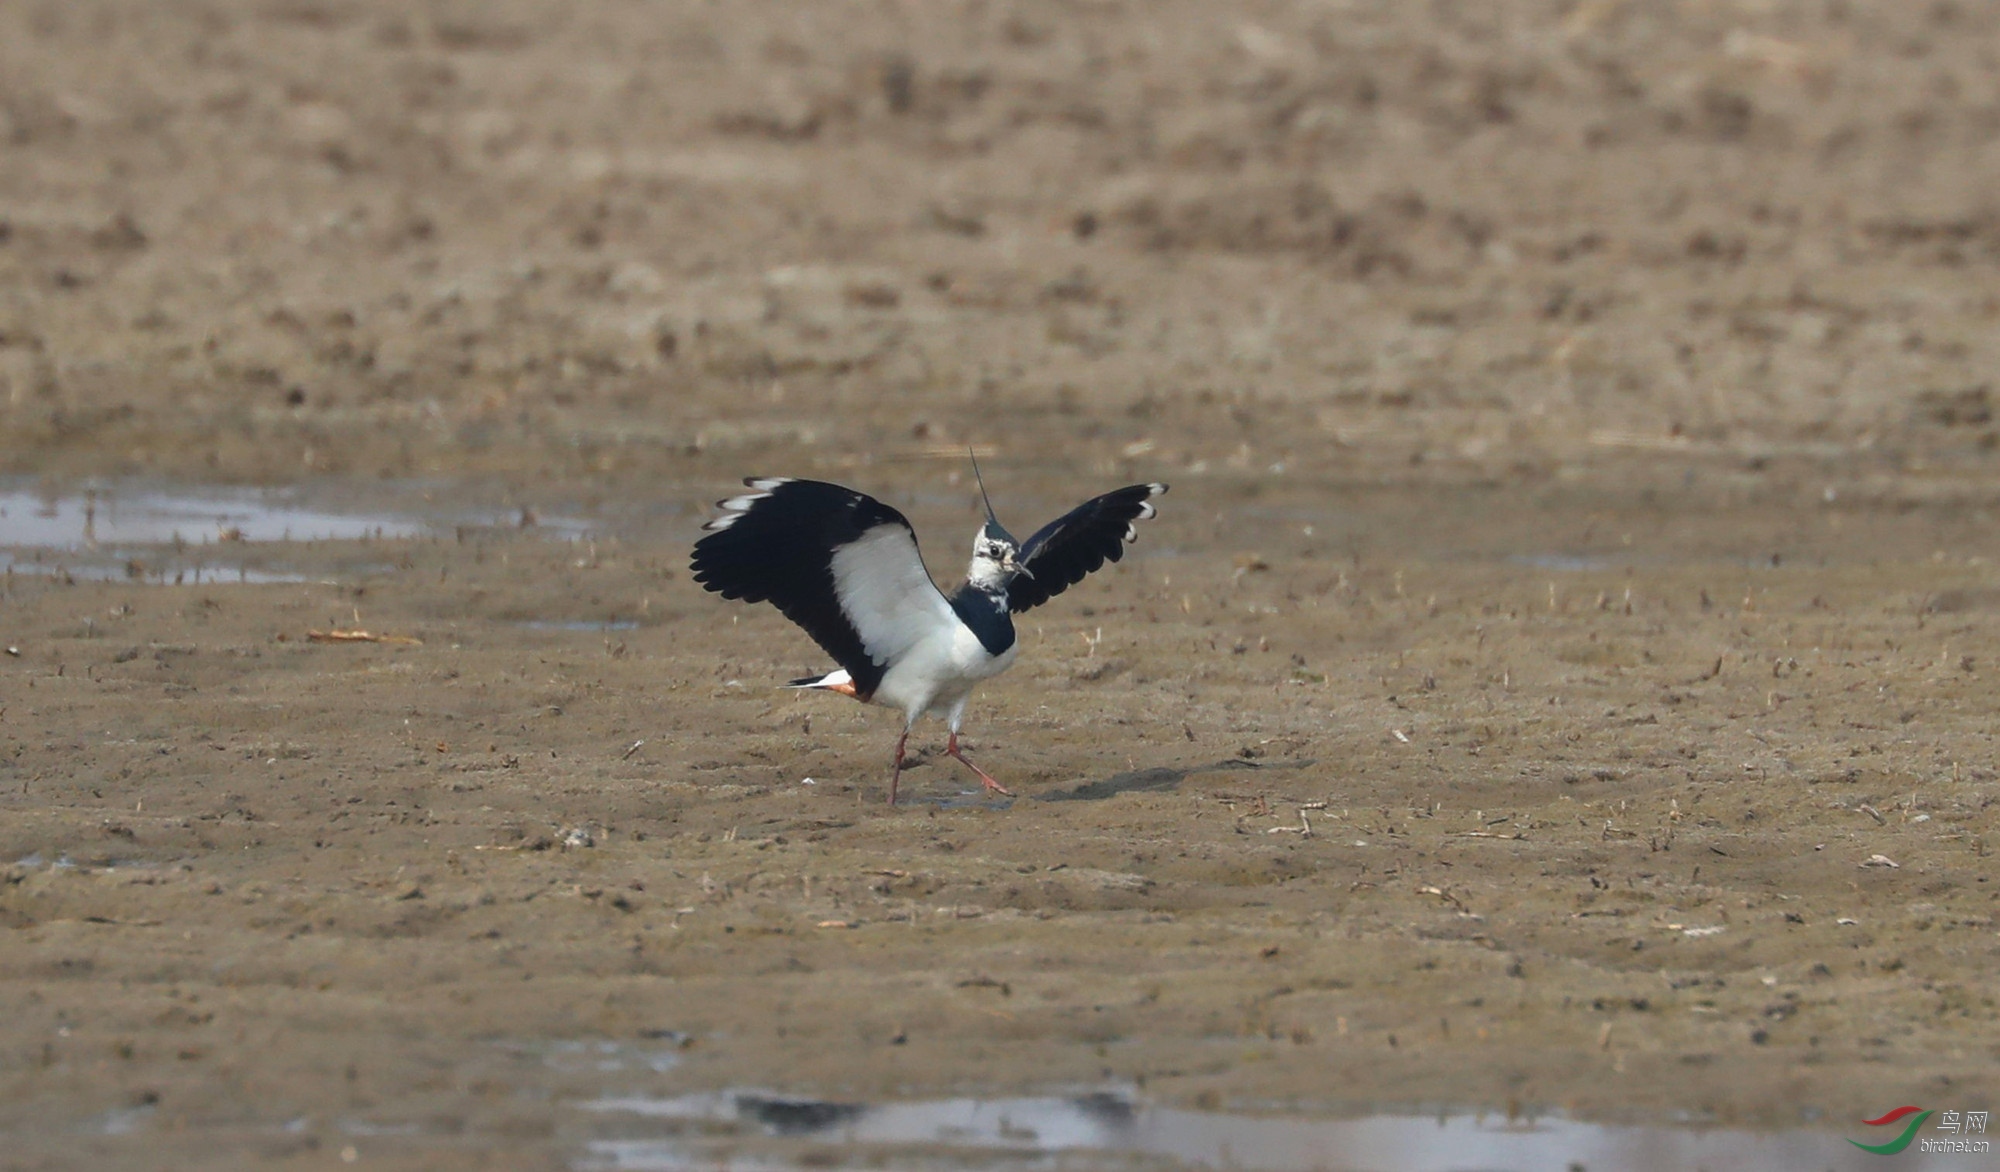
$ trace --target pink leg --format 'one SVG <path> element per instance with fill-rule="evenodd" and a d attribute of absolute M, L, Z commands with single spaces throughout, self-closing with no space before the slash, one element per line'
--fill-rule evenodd
<path fill-rule="evenodd" d="M 1013 796 L 1010 791 L 1001 786 L 999 782 L 977 766 L 964 756 L 959 747 L 957 733 L 953 731 L 950 735 L 946 752 L 948 756 L 958 760 L 969 768 L 980 778 L 985 789 L 1006 796 Z"/>
<path fill-rule="evenodd" d="M 904 765 L 905 757 L 905 748 L 909 732 L 907 727 L 899 738 L 895 751 L 894 768 L 888 802 L 892 806 L 896 804 L 898 785 L 901 771 Z"/>

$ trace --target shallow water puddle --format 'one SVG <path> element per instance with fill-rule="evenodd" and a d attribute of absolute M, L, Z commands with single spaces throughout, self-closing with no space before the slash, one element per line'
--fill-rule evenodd
<path fill-rule="evenodd" d="M 1614 559 L 1602 555 L 1559 553 L 1525 553 L 1508 556 L 1505 560 L 1510 564 L 1545 570 L 1564 572 L 1585 572 L 1609 569 L 1616 565 Z"/>
<path fill-rule="evenodd" d="M 538 1062 L 552 1070 L 566 1074 L 664 1073 L 675 1069 L 682 1061 L 682 1051 L 687 1043 L 686 1035 L 670 1031 L 663 1031 L 653 1036 L 649 1044 L 637 1044 L 604 1039 L 555 1041 L 509 1041 L 499 1043 L 500 1048 L 512 1057 Z"/>
<path fill-rule="evenodd" d="M 156 1109 L 155 1105 L 146 1103 L 130 1107 L 111 1110 L 96 1118 L 88 1128 L 91 1132 L 108 1136 L 122 1136 L 135 1134 L 145 1130 Z"/>
<path fill-rule="evenodd" d="M 573 1166 L 581 1172 L 667 1172 L 693 1168 L 748 1170 L 899 1166 L 911 1158 L 930 1165 L 990 1169 L 1093 1167 L 1426 1172 L 1579 1169 L 1635 1172 L 1791 1168 L 1862 1170 L 1881 1160 L 1829 1132 L 1599 1125 L 1550 1116 L 1511 1120 L 1502 1115 L 1384 1115 L 1328 1120 L 1226 1114 L 1152 1107 L 1120 1093 L 990 1099 L 959 1098 L 875 1105 L 833 1103 L 745 1091 L 658 1098 L 599 1098 L 578 1105 L 617 1121 L 622 1137 L 591 1140 Z M 1944 1166 L 1912 1149 L 1899 1165 L 1918 1169 Z"/>
<path fill-rule="evenodd" d="M 215 565 L 201 563 L 157 566 L 127 558 L 108 560 L 76 556 L 48 560 L 20 557 L 0 550 L 0 574 L 64 576 L 76 581 L 123 581 L 144 583 L 184 585 L 296 583 L 314 580 L 311 575 L 252 568 L 233 564 Z"/>
<path fill-rule="evenodd" d="M 428 531 L 422 520 L 379 514 L 334 512 L 306 505 L 295 494 L 221 489 L 163 490 L 126 489 L 49 495 L 25 491 L 0 492 L 0 546 L 76 550 L 108 545 L 201 544 L 228 542 L 355 540 L 370 537 L 409 537 Z"/>
<path fill-rule="evenodd" d="M 63 575 L 79 580 L 121 580 L 183 584 L 273 583 L 309 581 L 309 575 L 244 565 L 244 548 L 255 543 L 344 541 L 411 538 L 464 526 L 512 526 L 526 523 L 518 513 L 442 509 L 428 505 L 410 508 L 341 507 L 309 499 L 303 489 L 267 490 L 214 487 L 174 487 L 120 483 L 106 487 L 60 493 L 18 488 L 0 491 L 0 573 Z M 533 521 L 560 536 L 578 536 L 586 526 L 568 517 Z"/>

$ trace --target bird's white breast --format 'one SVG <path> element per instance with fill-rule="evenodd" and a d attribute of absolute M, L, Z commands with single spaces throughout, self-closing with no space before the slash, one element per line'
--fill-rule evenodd
<path fill-rule="evenodd" d="M 1017 656 L 1018 642 L 998 656 L 988 653 L 975 634 L 963 624 L 955 622 L 923 640 L 889 670 L 875 696 L 876 702 L 916 715 L 932 709 L 947 707 L 966 695 L 978 683 L 1008 670 Z"/>

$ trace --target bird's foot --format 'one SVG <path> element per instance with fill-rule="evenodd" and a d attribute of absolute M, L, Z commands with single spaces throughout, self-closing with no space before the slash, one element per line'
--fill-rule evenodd
<path fill-rule="evenodd" d="M 1012 793 L 1001 785 L 998 781 L 965 757 L 959 747 L 955 732 L 950 738 L 947 745 L 946 754 L 962 763 L 979 777 L 985 791 L 1011 797 Z"/>
<path fill-rule="evenodd" d="M 905 751 L 909 730 L 905 729 L 898 741 L 896 746 L 892 779 L 887 803 L 891 806 L 896 805 L 900 775 L 905 766 Z"/>

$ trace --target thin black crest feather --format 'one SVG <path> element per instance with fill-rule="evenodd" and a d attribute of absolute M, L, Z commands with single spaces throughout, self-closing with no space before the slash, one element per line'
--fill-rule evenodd
<path fill-rule="evenodd" d="M 972 445 L 968 444 L 968 455 L 975 473 L 976 482 L 980 490 L 988 521 L 997 528 L 1005 528 L 1000 527 L 988 494 L 983 483 L 983 479 L 976 458 L 976 453 Z"/>

